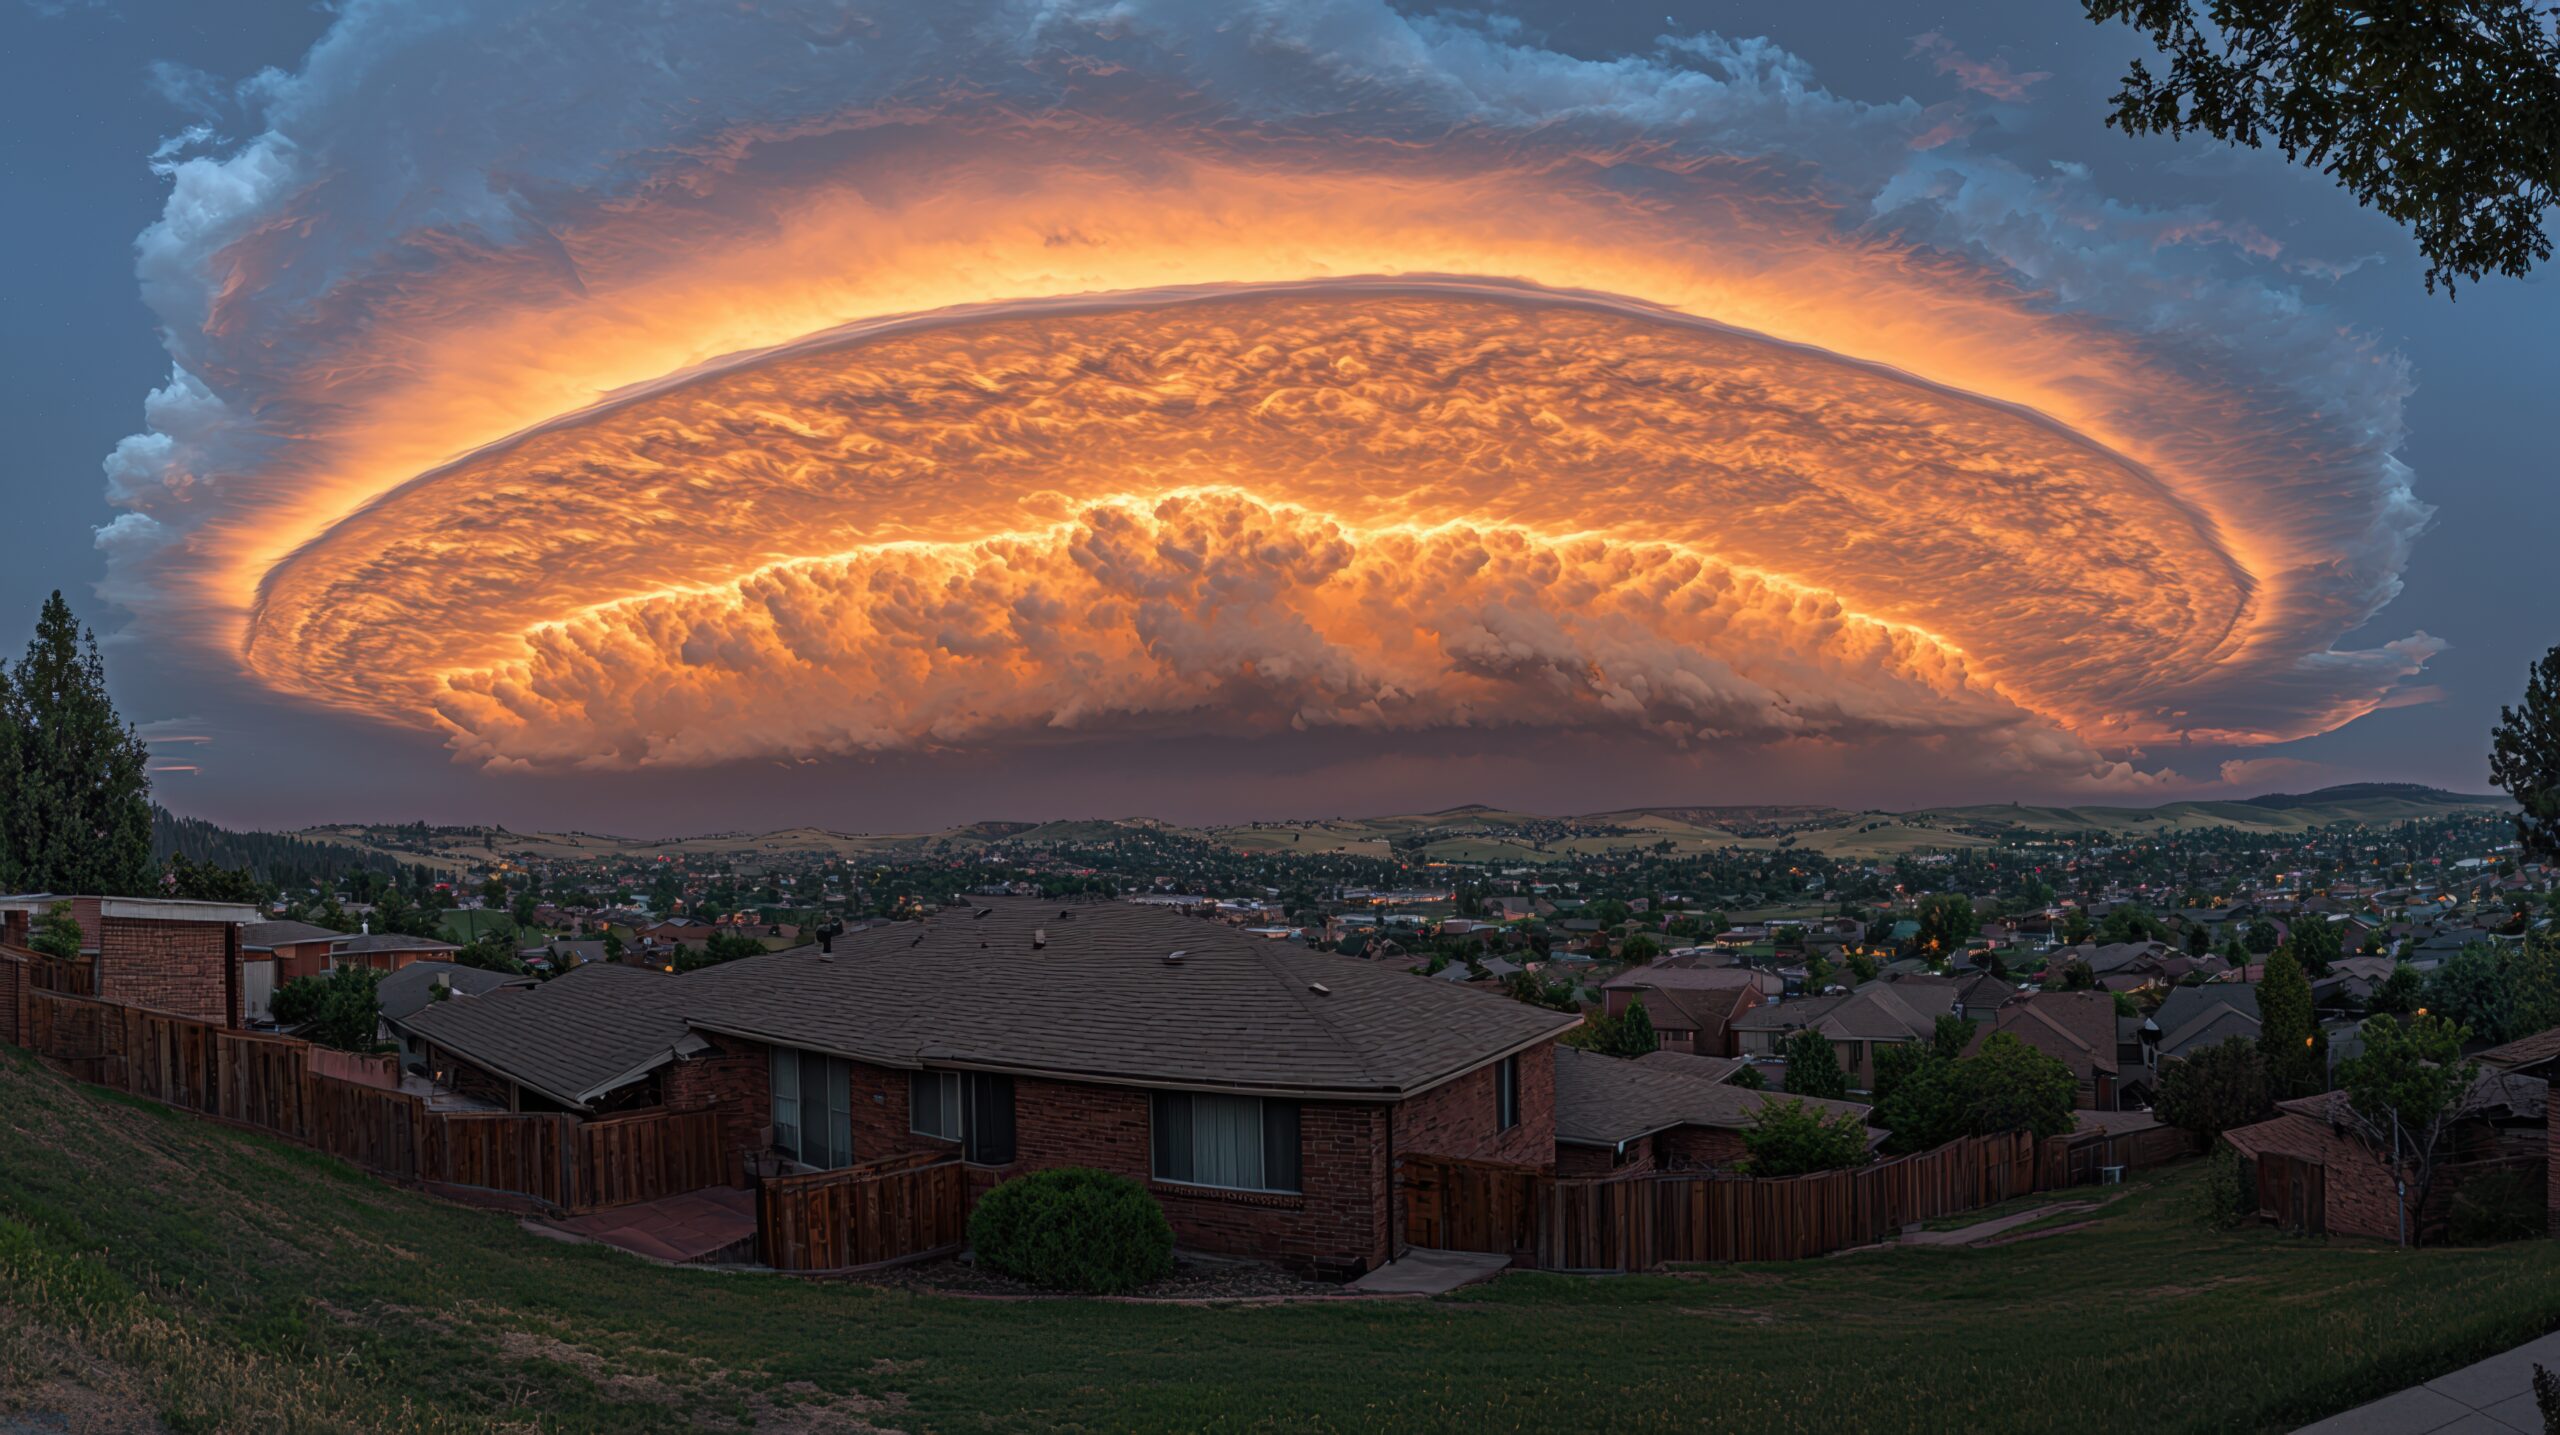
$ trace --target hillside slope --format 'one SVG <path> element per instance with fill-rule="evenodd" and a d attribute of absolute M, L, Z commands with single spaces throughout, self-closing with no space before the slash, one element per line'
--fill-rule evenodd
<path fill-rule="evenodd" d="M 2147 1432 L 2281 1431 L 2506 1348 L 2560 1324 L 2560 1241 L 2419 1253 L 2200 1227 L 2193 1215 L 2194 1169 L 2137 1182 L 2081 1229 L 1992 1249 L 1914 1248 L 1667 1277 L 1510 1276 L 1445 1301 L 1229 1306 L 967 1301 L 837 1283 L 671 1268 L 533 1236 L 512 1219 L 384 1186 L 334 1160 L 67 1082 L 0 1046 L 0 1425 L 232 1432 L 1083 1430 L 1692 1430 L 1707 1410 L 1723 1432 L 2008 1432 L 2115 1429 L 2136 1409 Z M 1606 1359 L 1539 1359 L 1561 1333 Z"/>

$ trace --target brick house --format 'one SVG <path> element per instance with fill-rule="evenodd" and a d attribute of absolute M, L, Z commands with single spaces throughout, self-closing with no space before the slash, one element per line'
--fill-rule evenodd
<path fill-rule="evenodd" d="M 249 905 L 172 899 L 30 894 L 0 898 L 0 944 L 25 949 L 42 918 L 56 905 L 67 903 L 82 933 L 82 959 L 89 971 L 90 993 L 102 999 L 230 1025 L 240 1024 L 245 1006 L 241 967 L 241 930 L 261 915 Z"/>
<path fill-rule="evenodd" d="M 1831 1043 L 1834 1055 L 1853 1088 L 1865 1089 L 1873 1084 L 1875 1052 L 1882 1046 L 1930 1041 L 1937 1016 L 1951 1011 L 1944 993 L 1907 986 L 1908 979 L 1897 981 L 1878 979 L 1848 992 L 1794 999 L 1759 1007 L 1740 1015 L 1731 1024 L 1737 1056 L 1777 1057 L 1792 1034 L 1806 1029 L 1818 1032 Z"/>
<path fill-rule="evenodd" d="M 2388 1148 L 2369 1139 L 2343 1111 L 2344 1093 L 2331 1092 L 2279 1103 L 2279 1116 L 2227 1132 L 2223 1138 L 2249 1162 L 2259 1201 L 2259 1215 L 2289 1229 L 2398 1241 L 2403 1217 L 2398 1178 Z M 2421 1244 L 2439 1239 L 2457 1192 L 2469 1178 L 2494 1170 L 2528 1170 L 2548 1182 L 2547 1083 L 2541 1078 L 2484 1067 L 2473 1090 L 2479 1113 L 2459 1126 L 2422 1208 L 2405 1213 L 2411 1233 Z"/>
<path fill-rule="evenodd" d="M 1561 1177 L 1596 1177 L 1666 1171 L 1729 1169 L 1747 1157 L 1742 1135 L 1756 1113 L 1768 1103 L 1801 1100 L 1825 1114 L 1850 1114 L 1864 1121 L 1868 1106 L 1736 1087 L 1705 1073 L 1714 1069 L 1695 1057 L 1659 1051 L 1632 1061 L 1559 1046 L 1555 1051 L 1556 1169 Z M 1888 1134 L 1869 1128 L 1870 1147 Z"/>
<path fill-rule="evenodd" d="M 1606 1016 L 1616 1017 L 1641 1000 L 1664 1049 L 1700 1056 L 1721 1057 L 1736 1055 L 1730 1023 L 1778 995 L 1783 985 L 1777 974 L 1747 967 L 1706 965 L 1693 956 L 1667 957 L 1611 978 L 1602 988 Z"/>
<path fill-rule="evenodd" d="M 2070 1067 L 2075 1080 L 2075 1108 L 2110 1112 L 2126 1108 L 2130 1099 L 2148 1097 L 2150 1073 L 2141 1063 L 2138 1040 L 2131 1071 L 2126 1071 L 2113 995 L 2102 991 L 2018 994 L 1992 1012 L 1989 1022 L 1978 1025 L 1967 1052 L 1975 1051 L 1991 1034 L 2006 1033 Z"/>
<path fill-rule="evenodd" d="M 299 921 L 265 921 L 248 924 L 242 932 L 242 949 L 247 960 L 271 960 L 275 985 L 326 971 L 334 946 L 347 935 Z"/>
<path fill-rule="evenodd" d="M 1147 1186 L 1185 1247 L 1345 1277 L 1376 1267 L 1402 1249 L 1395 1188 L 1397 1156 L 1416 1153 L 1549 1169 L 1555 1160 L 1555 1038 L 1579 1019 L 1153 907 L 980 897 L 978 904 L 678 975 L 595 964 L 535 987 L 433 1003 L 400 1023 L 446 1081 L 525 1108 L 593 1112 L 656 1103 L 718 1109 L 734 1173 L 829 1169 L 923 1151 L 959 1157 L 978 1192 L 1028 1170 L 1073 1163 L 1117 1172 Z"/>

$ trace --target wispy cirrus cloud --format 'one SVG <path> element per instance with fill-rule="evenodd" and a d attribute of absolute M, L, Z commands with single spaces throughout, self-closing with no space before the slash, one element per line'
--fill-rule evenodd
<path fill-rule="evenodd" d="M 1954 79 L 1960 87 L 1991 99 L 2008 103 L 2026 103 L 2031 87 L 2052 77 L 2050 71 L 2015 71 L 2005 60 L 1996 56 L 1980 60 L 1965 53 L 1941 33 L 1933 30 L 1911 36 L 1908 57 L 1926 60 L 1937 74 Z"/>

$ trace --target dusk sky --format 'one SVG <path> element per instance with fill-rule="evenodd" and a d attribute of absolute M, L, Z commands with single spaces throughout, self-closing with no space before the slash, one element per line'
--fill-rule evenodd
<path fill-rule="evenodd" d="M 1474 801 L 1566 813 L 1652 803 L 2168 802 L 2388 779 L 2483 790 L 2488 727 L 2560 628 L 2547 562 L 2560 513 L 2548 414 L 2560 324 L 2550 276 L 2430 296 L 2406 234 L 2282 158 L 2109 132 L 2104 100 L 2142 43 L 2058 0 L 1972 6 L 1500 4 L 1462 14 L 1361 4 L 160 4 L 8 0 L 5 368 L 12 420 L 0 644 L 13 649 L 54 587 L 103 635 L 118 703 L 154 742 L 160 801 L 235 826 L 422 819 L 664 835 L 800 824 L 889 832 L 984 818 L 1151 815 L 1186 821 L 1405 811 Z"/>

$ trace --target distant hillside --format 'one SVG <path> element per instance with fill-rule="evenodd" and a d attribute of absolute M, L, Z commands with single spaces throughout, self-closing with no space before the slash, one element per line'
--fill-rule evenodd
<path fill-rule="evenodd" d="M 1981 846 L 2018 832 L 2141 834 L 2205 828 L 2291 833 L 2342 822 L 2380 824 L 2498 810 L 2506 799 L 2398 783 L 2358 783 L 2309 792 L 2153 806 L 1982 804 L 1902 811 L 1851 811 L 1814 804 L 1665 805 L 1576 815 L 1543 815 L 1472 803 L 1424 813 L 1257 822 L 1186 828 L 1148 818 L 976 821 L 932 831 L 870 834 L 803 826 L 760 833 L 726 832 L 681 838 L 635 838 L 579 831 L 517 832 L 502 827 L 411 824 L 334 824 L 285 834 L 234 833 L 191 819 L 164 817 L 162 848 L 229 865 L 297 862 L 316 872 L 328 862 L 466 868 L 492 860 L 565 861 L 685 856 L 772 857 L 814 854 L 882 858 L 967 850 L 1000 843 L 1039 847 L 1106 842 L 1124 831 L 1191 837 L 1239 851 L 1523 866 L 1637 851 L 1679 856 L 1734 847 L 1806 851 L 1844 858 L 1876 859 Z"/>
<path fill-rule="evenodd" d="M 290 834 L 233 831 L 199 819 L 178 816 L 153 805 L 153 862 L 164 863 L 174 854 L 182 854 L 190 860 L 228 869 L 246 868 L 262 880 L 279 885 L 297 885 L 304 881 L 338 877 L 357 870 L 396 872 L 396 864 L 390 857 L 345 843 Z"/>

